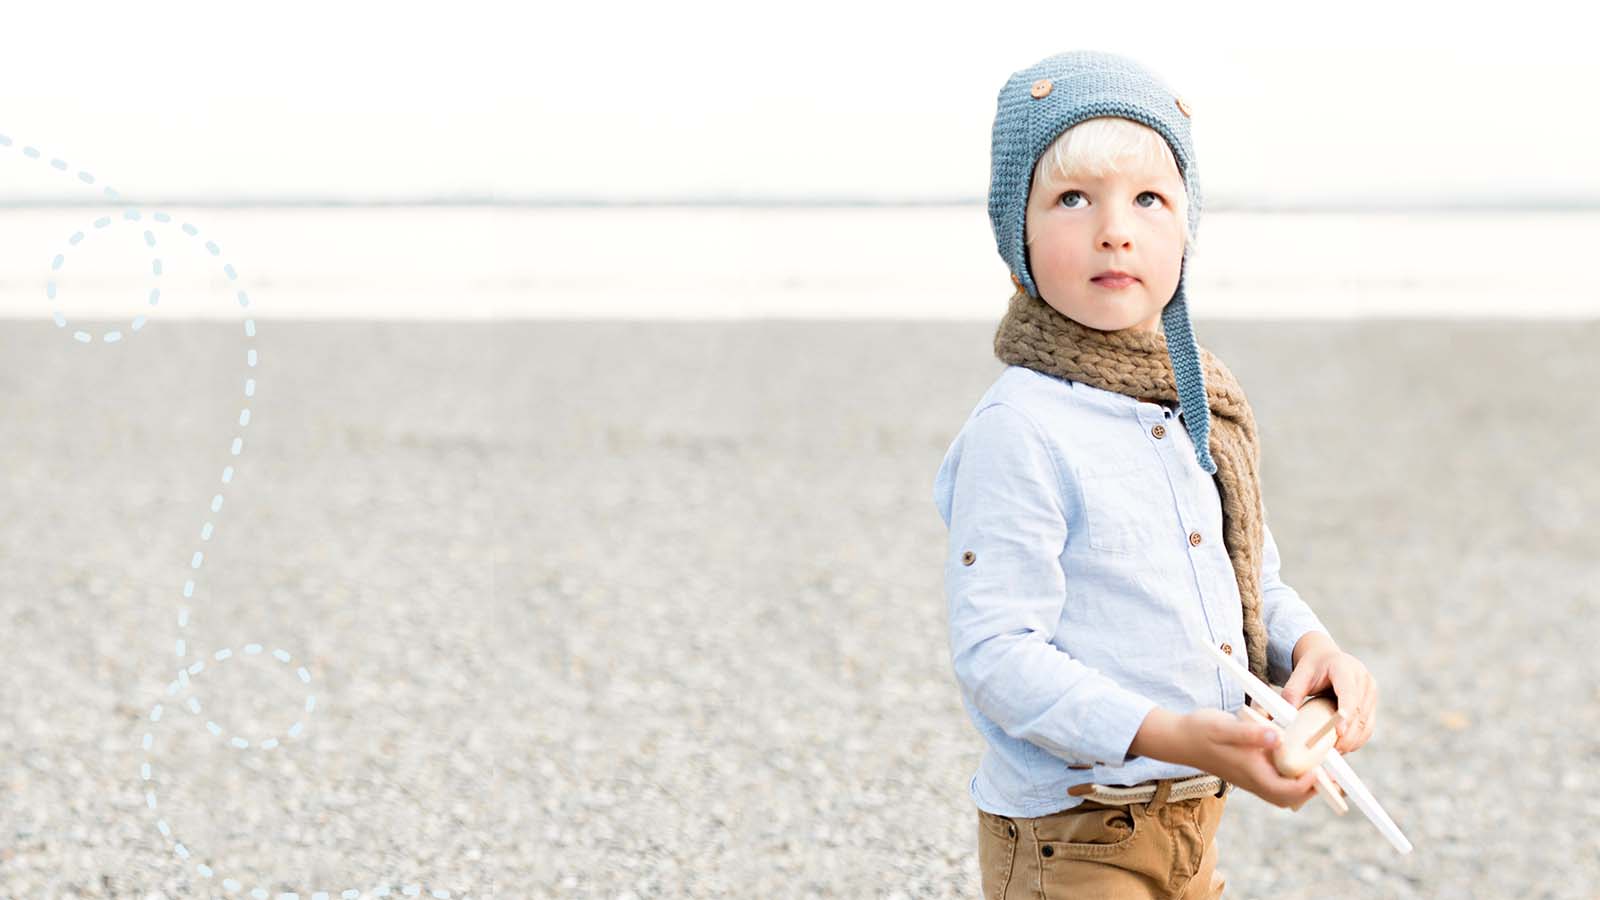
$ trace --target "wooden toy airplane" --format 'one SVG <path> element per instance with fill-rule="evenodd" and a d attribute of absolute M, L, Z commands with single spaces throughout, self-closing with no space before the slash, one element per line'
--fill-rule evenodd
<path fill-rule="evenodd" d="M 1280 729 L 1280 739 L 1274 751 L 1274 762 L 1280 773 L 1293 778 L 1316 766 L 1317 788 L 1338 815 L 1349 809 L 1328 777 L 1329 773 L 1368 818 L 1400 853 L 1409 853 L 1413 847 L 1339 753 L 1332 748 L 1337 736 L 1334 729 L 1338 719 L 1335 700 L 1323 693 L 1306 699 L 1298 711 L 1276 691 L 1254 676 L 1240 662 L 1207 641 L 1204 646 L 1243 687 L 1247 694 L 1271 714 L 1270 720 L 1246 704 L 1243 710 L 1258 721 Z"/>

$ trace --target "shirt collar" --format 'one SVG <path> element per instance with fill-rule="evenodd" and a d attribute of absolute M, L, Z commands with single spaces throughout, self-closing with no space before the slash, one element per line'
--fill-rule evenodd
<path fill-rule="evenodd" d="M 1137 410 L 1144 402 L 1152 403 L 1164 412 L 1167 408 L 1164 404 L 1153 401 L 1143 401 L 1124 394 L 1103 389 L 1082 382 L 1068 381 L 1073 390 L 1104 404 L 1123 409 Z M 1174 418 L 1182 413 L 1182 405 L 1179 399 L 1171 408 L 1171 414 Z"/>

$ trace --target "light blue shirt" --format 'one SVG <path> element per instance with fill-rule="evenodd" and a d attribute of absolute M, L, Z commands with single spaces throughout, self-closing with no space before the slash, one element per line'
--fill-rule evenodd
<path fill-rule="evenodd" d="M 1201 770 L 1126 753 L 1145 716 L 1157 705 L 1181 714 L 1205 706 L 1234 712 L 1246 702 L 1243 690 L 1197 642 L 1223 646 L 1246 665 L 1240 592 L 1223 539 L 1220 497 L 1214 481 L 1199 466 L 1180 411 L 1019 366 L 1008 366 L 979 401 L 946 453 L 934 484 L 934 501 L 950 532 L 944 567 L 952 664 L 967 712 L 988 744 L 968 788 L 977 807 L 998 815 L 1034 818 L 1080 804 L 1066 789 L 1084 782 L 1133 785 L 1150 779 L 1192 776 Z M 1306 631 L 1328 631 L 1295 590 L 1279 579 L 1279 554 L 1270 529 L 1264 529 L 1261 587 L 1271 683 L 1280 684 L 1289 677 L 1293 646 Z"/>

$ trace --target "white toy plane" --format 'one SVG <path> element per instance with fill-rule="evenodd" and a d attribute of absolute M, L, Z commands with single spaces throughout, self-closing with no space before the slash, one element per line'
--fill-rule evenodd
<path fill-rule="evenodd" d="M 1279 729 L 1281 738 L 1275 750 L 1275 763 L 1282 774 L 1294 777 L 1316 766 L 1317 789 L 1339 815 L 1349 809 L 1338 791 L 1328 780 L 1329 773 L 1376 827 L 1401 854 L 1410 853 L 1412 845 L 1333 746 L 1337 737 L 1333 727 L 1338 719 L 1335 701 L 1323 694 L 1309 698 L 1298 711 L 1277 692 L 1250 673 L 1239 661 L 1208 642 L 1203 645 L 1242 686 L 1247 694 L 1271 714 L 1270 721 L 1248 705 L 1242 708 L 1258 721 Z"/>

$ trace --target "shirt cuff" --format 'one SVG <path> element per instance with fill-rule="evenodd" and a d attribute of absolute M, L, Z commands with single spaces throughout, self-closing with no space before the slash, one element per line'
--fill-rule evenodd
<path fill-rule="evenodd" d="M 1300 638 L 1312 631 L 1319 631 L 1330 636 L 1332 635 L 1312 610 L 1302 603 L 1294 604 L 1284 604 L 1268 624 L 1268 644 L 1267 648 L 1268 666 L 1268 681 L 1277 684 L 1286 683 L 1293 669 L 1293 651 Z"/>
<path fill-rule="evenodd" d="M 1088 699 L 1084 706 L 1085 716 L 1083 752 L 1089 753 L 1094 762 L 1112 766 L 1119 766 L 1136 757 L 1128 751 L 1144 720 L 1159 705 L 1148 697 L 1120 686 L 1108 678 L 1104 678 L 1105 685 L 1098 695 Z"/>

